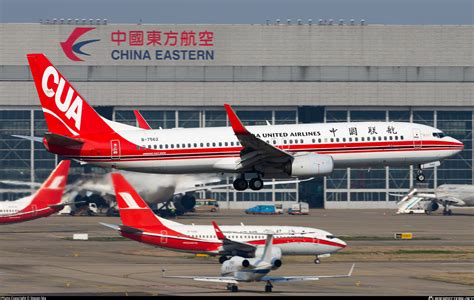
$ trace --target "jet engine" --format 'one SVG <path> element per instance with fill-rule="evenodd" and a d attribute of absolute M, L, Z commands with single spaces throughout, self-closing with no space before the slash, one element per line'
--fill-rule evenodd
<path fill-rule="evenodd" d="M 275 270 L 282 266 L 282 261 L 280 259 L 274 258 L 273 258 L 271 262 L 272 266 L 272 270 Z"/>
<path fill-rule="evenodd" d="M 192 210 L 196 204 L 196 201 L 195 197 L 188 195 L 178 195 L 173 197 L 173 204 L 175 207 L 177 211 L 187 212 Z"/>
<path fill-rule="evenodd" d="M 296 156 L 286 163 L 284 167 L 284 172 L 290 176 L 299 177 L 304 177 L 323 176 L 332 173 L 334 166 L 333 160 L 330 155 L 326 155 L 310 153 L 300 155 Z"/>
<path fill-rule="evenodd" d="M 439 209 L 439 204 L 435 201 L 432 201 L 428 202 L 425 206 L 425 211 L 430 213 Z"/>

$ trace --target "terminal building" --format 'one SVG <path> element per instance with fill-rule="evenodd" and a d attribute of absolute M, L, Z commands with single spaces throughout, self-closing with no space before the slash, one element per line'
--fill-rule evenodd
<path fill-rule="evenodd" d="M 305 24 L 301 23 L 234 25 L 108 24 L 102 21 L 76 19 L 34 24 L 0 24 L 0 180 L 16 180 L 43 182 L 60 158 L 47 152 L 41 144 L 19 139 L 11 135 L 42 136 L 46 127 L 26 58 L 26 53 L 44 53 L 73 84 L 87 101 L 105 117 L 136 126 L 133 110 L 138 108 L 153 128 L 198 127 L 225 126 L 229 124 L 222 104 L 231 103 L 245 124 L 280 124 L 357 121 L 400 121 L 421 123 L 436 127 L 464 143 L 465 150 L 433 169 L 425 171 L 426 179 L 424 186 L 430 189 L 442 184 L 473 184 L 474 54 L 473 40 L 474 25 L 427 25 Z M 287 204 L 297 201 L 309 202 L 312 207 L 337 208 L 393 208 L 398 198 L 391 195 L 403 193 L 416 184 L 414 167 L 398 168 L 387 167 L 378 169 L 336 169 L 332 175 L 297 184 L 269 186 L 258 192 L 237 192 L 229 188 L 202 193 L 198 197 L 220 200 L 221 207 L 240 208 L 270 201 L 282 201 Z M 25 190 L 0 183 L 0 200 L 17 199 Z M 103 172 L 96 167 L 75 165 L 71 173 L 77 176 L 89 172 Z M 222 182 L 233 182 L 231 175 Z"/>

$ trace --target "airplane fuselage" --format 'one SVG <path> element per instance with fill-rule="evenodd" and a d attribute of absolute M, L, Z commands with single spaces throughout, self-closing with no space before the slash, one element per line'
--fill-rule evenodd
<path fill-rule="evenodd" d="M 404 166 L 414 164 L 420 164 L 442 160 L 457 153 L 463 149 L 462 143 L 450 137 L 437 137 L 438 129 L 421 124 L 397 122 L 347 122 L 340 123 L 303 124 L 283 125 L 247 126 L 248 130 L 257 137 L 278 148 L 295 155 L 309 153 L 328 155 L 332 157 L 335 168 L 358 167 Z M 141 172 L 177 174 L 186 173 L 207 173 L 214 172 L 239 173 L 250 171 L 238 166 L 242 148 L 231 127 L 199 128 L 185 129 L 181 128 L 161 130 L 143 130 L 105 120 L 118 135 L 110 139 L 103 136 L 82 137 L 86 142 L 81 148 L 69 149 L 46 145 L 51 152 L 69 156 L 100 166 Z M 275 177 L 289 177 L 284 172 L 266 168 L 261 173 Z M 94 141 L 92 146 L 87 145 L 89 140 Z"/>

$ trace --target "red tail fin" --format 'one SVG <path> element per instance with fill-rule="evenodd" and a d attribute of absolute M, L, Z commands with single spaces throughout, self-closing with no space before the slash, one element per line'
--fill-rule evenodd
<path fill-rule="evenodd" d="M 119 209 L 121 219 L 123 225 L 137 228 L 164 227 L 159 217 L 157 217 L 145 202 L 131 185 L 125 179 L 122 174 L 116 173 L 112 173 L 112 178 L 115 190 L 116 199 Z"/>
<path fill-rule="evenodd" d="M 151 128 L 147 122 L 144 118 L 140 113 L 138 110 L 134 110 L 134 113 L 137 121 L 140 128 L 148 130 L 152 129 Z"/>
<path fill-rule="evenodd" d="M 67 80 L 52 64 L 44 54 L 28 54 L 27 56 L 32 74 L 40 100 L 47 124 L 49 132 L 69 137 L 86 136 L 90 134 L 103 133 L 109 133 L 114 131 L 110 127 L 82 97 Z"/>
<path fill-rule="evenodd" d="M 37 205 L 36 206 L 37 209 L 46 207 L 50 205 L 55 205 L 60 203 L 66 184 L 70 165 L 70 160 L 62 160 L 55 169 L 41 186 L 39 190 L 32 196 L 32 201 L 29 206 Z"/>

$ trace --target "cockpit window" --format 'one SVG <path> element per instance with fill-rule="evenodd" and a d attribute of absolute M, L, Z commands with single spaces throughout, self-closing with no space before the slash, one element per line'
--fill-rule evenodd
<path fill-rule="evenodd" d="M 433 136 L 438 138 L 442 138 L 446 136 L 446 134 L 442 132 L 433 132 L 432 134 Z"/>
<path fill-rule="evenodd" d="M 333 235 L 327 235 L 326 237 L 329 239 L 334 239 L 337 237 Z"/>

